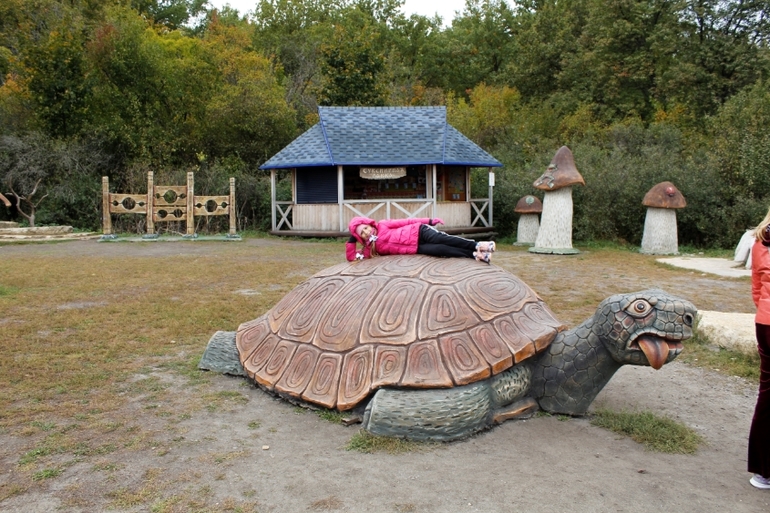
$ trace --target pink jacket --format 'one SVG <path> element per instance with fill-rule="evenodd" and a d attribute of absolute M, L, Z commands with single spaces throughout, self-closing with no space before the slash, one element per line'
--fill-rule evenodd
<path fill-rule="evenodd" d="M 752 292 L 753 300 L 757 308 L 755 319 L 756 324 L 770 325 L 770 253 L 769 248 L 764 246 L 761 241 L 756 241 L 752 249 Z"/>
<path fill-rule="evenodd" d="M 362 253 L 366 259 L 371 256 L 371 243 L 362 241 L 356 233 L 356 228 L 362 224 L 369 224 L 377 230 L 377 239 L 375 243 L 376 252 L 381 255 L 410 254 L 416 254 L 418 245 L 420 225 L 425 224 L 439 224 L 441 219 L 415 218 L 377 221 L 364 217 L 354 217 L 349 224 L 349 229 L 352 236 L 346 245 L 346 256 L 349 261 L 355 260 L 357 251 L 357 243 L 361 243 L 363 247 Z"/>

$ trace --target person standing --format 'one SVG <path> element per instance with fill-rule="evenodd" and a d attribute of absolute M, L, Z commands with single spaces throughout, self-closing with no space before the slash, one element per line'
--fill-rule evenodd
<path fill-rule="evenodd" d="M 748 471 L 754 474 L 749 481 L 752 485 L 761 489 L 770 489 L 770 210 L 755 231 L 755 241 L 752 251 L 752 296 L 757 309 L 755 320 L 756 337 L 760 359 L 760 376 L 759 393 L 750 430 L 748 446 Z"/>

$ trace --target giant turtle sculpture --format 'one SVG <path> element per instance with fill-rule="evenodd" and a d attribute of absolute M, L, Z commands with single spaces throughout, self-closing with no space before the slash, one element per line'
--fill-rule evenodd
<path fill-rule="evenodd" d="M 468 436 L 497 423 L 541 409 L 553 413 L 581 415 L 612 376 L 623 364 L 648 365 L 658 369 L 678 356 L 684 340 L 691 336 L 696 310 L 692 304 L 658 289 L 615 295 L 603 300 L 593 316 L 569 331 L 559 322 L 539 296 L 517 277 L 500 268 L 465 259 L 445 259 L 416 255 L 383 257 L 335 266 L 320 272 L 295 288 L 266 314 L 240 326 L 236 332 L 218 332 L 211 340 L 199 366 L 205 369 L 248 376 L 261 387 L 290 400 L 358 414 L 365 429 L 374 434 L 425 440 L 454 440 Z"/>

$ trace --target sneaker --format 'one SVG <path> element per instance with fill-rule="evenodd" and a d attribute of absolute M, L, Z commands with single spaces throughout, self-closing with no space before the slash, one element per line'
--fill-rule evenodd
<path fill-rule="evenodd" d="M 754 475 L 750 480 L 750 484 L 757 488 L 762 489 L 770 489 L 770 478 L 765 478 L 758 474 L 754 474 Z"/>
<path fill-rule="evenodd" d="M 489 264 L 490 262 L 490 254 L 486 252 L 480 251 L 478 251 L 473 253 L 474 258 L 479 262 L 483 262 Z"/>
<path fill-rule="evenodd" d="M 495 252 L 496 248 L 496 245 L 494 241 L 482 241 L 477 244 L 477 251 L 485 252 L 487 253 L 491 253 Z"/>

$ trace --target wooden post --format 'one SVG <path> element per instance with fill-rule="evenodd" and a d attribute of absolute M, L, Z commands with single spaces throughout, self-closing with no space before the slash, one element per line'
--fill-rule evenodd
<path fill-rule="evenodd" d="M 271 187 L 271 222 L 272 230 L 275 231 L 276 229 L 276 174 L 275 169 L 270 169 Z"/>
<path fill-rule="evenodd" d="M 344 232 L 348 229 L 344 222 L 344 173 L 342 164 L 337 166 L 338 184 L 338 205 L 339 227 L 339 232 Z"/>
<path fill-rule="evenodd" d="M 112 233 L 111 217 L 110 212 L 109 189 L 109 178 L 106 176 L 102 176 L 102 192 L 103 196 L 102 200 L 103 216 L 103 235 L 111 235 Z"/>
<path fill-rule="evenodd" d="M 488 187 L 489 187 L 488 198 L 489 203 L 488 204 L 489 226 L 492 227 L 493 225 L 493 192 L 495 183 L 494 176 L 493 171 L 492 173 L 492 168 L 488 168 L 488 176 L 489 180 Z"/>
<path fill-rule="evenodd" d="M 437 217 L 436 206 L 437 208 L 437 192 L 436 188 L 437 182 L 437 165 L 433 164 L 432 167 L 432 171 L 430 179 L 430 185 L 432 200 L 432 212 L 431 217 Z"/>
<path fill-rule="evenodd" d="M 194 206 L 194 176 L 193 172 L 187 172 L 187 186 L 186 209 L 186 236 L 190 237 L 194 236 L 195 231 Z"/>
<path fill-rule="evenodd" d="M 153 172 L 149 170 L 148 174 L 147 197 L 147 211 L 146 215 L 147 223 L 147 235 L 154 235 L 154 218 L 153 220 L 154 212 L 154 181 Z"/>
<path fill-rule="evenodd" d="M 236 215 L 235 192 L 235 178 L 231 176 L 230 181 L 229 208 L 229 236 L 236 236 Z"/>

